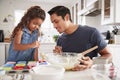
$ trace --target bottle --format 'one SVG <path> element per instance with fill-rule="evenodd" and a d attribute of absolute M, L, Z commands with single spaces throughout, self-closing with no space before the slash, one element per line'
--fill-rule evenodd
<path fill-rule="evenodd" d="M 120 44 L 120 29 L 118 29 L 118 31 L 116 35 L 115 36 L 115 44 Z"/>
<path fill-rule="evenodd" d="M 107 31 L 106 40 L 109 40 L 111 37 L 110 31 Z"/>
<path fill-rule="evenodd" d="M 112 80 L 116 80 L 116 76 L 117 78 L 116 74 L 117 75 L 115 67 L 113 63 L 112 63 L 109 69 L 109 78 Z"/>

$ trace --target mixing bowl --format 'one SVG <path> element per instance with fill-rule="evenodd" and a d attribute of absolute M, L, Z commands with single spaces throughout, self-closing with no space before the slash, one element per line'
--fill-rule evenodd
<path fill-rule="evenodd" d="M 70 70 L 75 67 L 74 66 L 74 65 L 79 63 L 81 63 L 77 60 L 80 59 L 85 55 L 98 48 L 98 46 L 94 46 L 94 47 L 88 49 L 80 53 L 64 52 L 60 54 L 62 55 L 56 55 L 53 53 L 49 53 L 44 55 L 46 60 L 50 63 L 56 65 L 63 66 L 66 70 Z"/>
<path fill-rule="evenodd" d="M 53 65 L 57 65 L 61 66 L 65 68 L 65 70 L 72 70 L 70 69 L 74 68 L 75 64 L 81 63 L 77 60 L 81 58 L 81 56 L 78 56 L 77 53 L 72 53 L 68 52 L 64 53 L 66 52 L 62 53 L 61 55 L 55 55 L 54 53 L 50 53 L 46 54 L 46 58 L 45 58 L 49 63 Z"/>
<path fill-rule="evenodd" d="M 32 80 L 62 80 L 64 75 L 65 69 L 64 68 L 60 66 L 50 65 L 39 65 L 41 66 L 32 67 L 34 68 L 30 69 L 30 73 L 32 77 Z"/>

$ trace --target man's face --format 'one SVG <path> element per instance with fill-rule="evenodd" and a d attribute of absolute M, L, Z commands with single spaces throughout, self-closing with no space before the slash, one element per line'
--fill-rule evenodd
<path fill-rule="evenodd" d="M 66 29 L 66 20 L 65 20 L 60 16 L 55 15 L 57 14 L 52 14 L 51 17 L 51 22 L 53 23 L 54 27 L 55 29 L 56 27 L 56 29 L 59 33 L 63 33 Z"/>

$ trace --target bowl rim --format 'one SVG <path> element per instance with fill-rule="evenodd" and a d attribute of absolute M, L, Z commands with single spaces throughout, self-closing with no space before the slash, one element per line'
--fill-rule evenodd
<path fill-rule="evenodd" d="M 38 65 L 40 66 L 36 66 L 34 67 L 29 70 L 30 74 L 37 75 L 55 75 L 64 73 L 65 71 L 64 67 L 56 65 Z M 58 71 L 53 73 L 47 72 L 49 73 L 35 73 L 33 70 L 36 68 L 40 68 L 38 69 L 42 68 L 41 69 L 44 67 L 52 67 L 57 69 Z"/>

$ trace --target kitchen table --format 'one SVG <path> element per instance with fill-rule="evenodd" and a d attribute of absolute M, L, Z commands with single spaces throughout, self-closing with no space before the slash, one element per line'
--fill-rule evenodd
<path fill-rule="evenodd" d="M 86 69 L 88 70 L 78 71 L 69 71 L 65 72 L 64 77 L 64 79 L 62 80 L 109 80 L 111 79 L 107 76 L 103 75 L 99 73 L 96 73 L 96 71 L 92 69 Z"/>
<path fill-rule="evenodd" d="M 112 80 L 109 77 L 102 74 L 99 74 L 95 72 L 95 70 L 92 69 L 83 70 L 83 71 L 67 71 L 64 74 L 63 80 Z M 17 79 L 14 79 L 14 80 L 32 80 L 30 74 L 19 74 L 17 75 Z M 9 75 L 4 75 L 2 77 L 0 77 L 0 80 L 13 80 L 12 78 L 14 78 Z M 23 79 L 20 79 L 21 77 L 25 77 Z M 14 77 L 15 78 L 15 77 Z"/>

